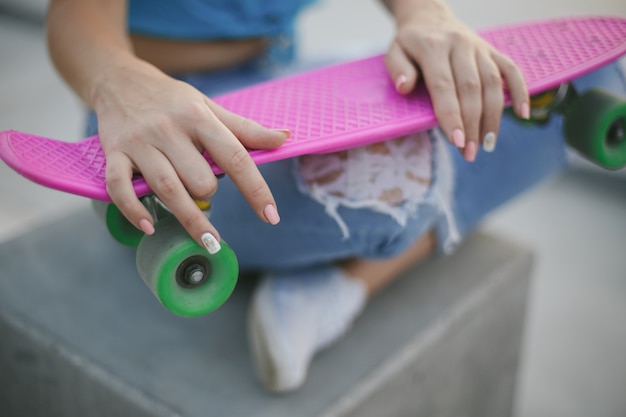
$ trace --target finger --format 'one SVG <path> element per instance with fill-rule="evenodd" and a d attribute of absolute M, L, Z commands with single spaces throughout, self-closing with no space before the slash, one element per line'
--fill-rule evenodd
<path fill-rule="evenodd" d="M 202 155 L 199 150 L 187 141 L 180 140 L 178 141 L 170 141 L 168 146 L 164 149 L 160 149 L 174 167 L 178 176 L 189 193 L 198 200 L 207 201 L 214 195 L 217 189 L 217 179 L 207 161 Z"/>
<path fill-rule="evenodd" d="M 108 155 L 106 159 L 106 170 L 105 175 L 107 192 L 112 201 L 131 224 L 140 230 L 149 235 L 154 233 L 154 221 L 148 211 L 139 200 L 132 185 L 133 169 L 132 162 L 122 152 L 115 152 Z"/>
<path fill-rule="evenodd" d="M 409 94 L 415 87 L 419 79 L 419 74 L 415 64 L 406 54 L 397 42 L 393 42 L 385 56 L 385 64 L 396 89 L 397 92 L 401 94 Z"/>
<path fill-rule="evenodd" d="M 247 149 L 271 149 L 276 148 L 284 144 L 291 134 L 288 130 L 283 128 L 273 129 L 266 128 L 254 121 L 231 112 L 211 101 L 207 99 L 207 104 L 217 117 L 238 139 Z"/>
<path fill-rule="evenodd" d="M 530 116 L 530 101 L 526 83 L 518 66 L 508 57 L 496 51 L 492 51 L 492 58 L 498 67 L 504 79 L 511 98 L 512 107 L 517 116 L 524 119 L 528 119 Z"/>
<path fill-rule="evenodd" d="M 483 108 L 480 137 L 482 141 L 483 149 L 488 152 L 492 152 L 495 150 L 504 103 L 502 79 L 498 68 L 494 62 L 487 56 L 480 54 L 477 61 L 482 82 L 483 90 Z"/>
<path fill-rule="evenodd" d="M 425 55 L 420 63 L 421 72 L 431 99 L 436 117 L 442 130 L 450 142 L 459 148 L 465 148 L 465 136 L 463 123 L 460 110 L 454 78 L 450 67 L 448 54 L 443 53 Z"/>
<path fill-rule="evenodd" d="M 206 247 L 209 252 L 214 253 L 219 250 L 219 234 L 204 214 L 195 203 L 183 185 L 170 161 L 157 149 L 153 148 L 140 155 L 135 163 L 151 189 L 178 220 L 191 237 L 200 245 Z"/>
<path fill-rule="evenodd" d="M 464 156 L 467 161 L 474 161 L 476 156 L 476 152 L 478 148 L 481 117 L 483 111 L 482 94 L 482 85 L 476 62 L 475 51 L 461 45 L 453 49 L 451 56 L 451 64 L 456 86 L 457 95 L 461 111 L 466 142 Z"/>
<path fill-rule="evenodd" d="M 247 150 L 233 133 L 221 123 L 214 123 L 199 128 L 196 132 L 200 141 L 215 162 L 231 179 L 259 218 L 272 224 L 277 224 L 279 220 L 276 204 L 269 188 Z"/>

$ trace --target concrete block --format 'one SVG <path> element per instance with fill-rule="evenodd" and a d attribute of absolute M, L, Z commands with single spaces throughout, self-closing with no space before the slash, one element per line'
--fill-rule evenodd
<path fill-rule="evenodd" d="M 304 389 L 285 397 L 266 394 L 255 381 L 248 353 L 245 328 L 245 316 L 254 278 L 242 278 L 233 297 L 215 313 L 194 320 L 177 317 L 163 309 L 136 274 L 133 250 L 116 245 L 90 211 L 83 210 L 0 245 L 0 417 L 140 416 L 167 417 L 276 417 L 297 415 L 302 417 L 507 416 L 512 410 L 532 265 L 532 252 L 503 239 L 479 233 L 469 238 L 452 258 L 434 259 L 416 267 L 373 300 L 348 336 L 316 358 Z"/>

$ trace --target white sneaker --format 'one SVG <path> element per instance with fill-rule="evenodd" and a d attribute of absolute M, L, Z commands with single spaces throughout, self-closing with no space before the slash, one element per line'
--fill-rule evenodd
<path fill-rule="evenodd" d="M 366 288 L 359 280 L 348 278 L 337 268 L 327 266 L 325 267 L 281 274 L 265 277 L 255 291 L 250 310 L 248 328 L 252 355 L 258 375 L 265 388 L 274 392 L 287 392 L 295 390 L 302 386 L 306 378 L 309 365 L 315 353 L 336 341 L 349 329 L 353 321 L 363 309 L 366 299 Z"/>

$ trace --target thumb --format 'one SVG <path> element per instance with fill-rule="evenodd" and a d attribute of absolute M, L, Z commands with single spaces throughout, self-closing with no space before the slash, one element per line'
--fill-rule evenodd
<path fill-rule="evenodd" d="M 419 75 L 414 63 L 410 60 L 397 42 L 394 42 L 389 48 L 385 56 L 385 63 L 389 74 L 395 86 L 397 92 L 401 94 L 408 94 L 414 89 L 417 83 Z"/>

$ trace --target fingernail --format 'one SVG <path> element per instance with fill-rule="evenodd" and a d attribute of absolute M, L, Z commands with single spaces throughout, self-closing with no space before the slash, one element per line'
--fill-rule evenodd
<path fill-rule="evenodd" d="M 221 246 L 218 240 L 211 233 L 207 232 L 207 233 L 203 234 L 201 238 L 201 240 L 203 244 L 206 249 L 210 254 L 214 254 L 220 251 L 221 247 Z"/>
<path fill-rule="evenodd" d="M 288 129 L 273 129 L 274 131 L 279 132 L 285 135 L 288 140 L 291 136 L 291 131 Z"/>
<path fill-rule="evenodd" d="M 150 221 L 146 219 L 142 219 L 139 223 L 140 230 L 144 232 L 146 235 L 150 235 L 154 234 L 155 230 L 154 227 Z"/>
<path fill-rule="evenodd" d="M 400 92 L 401 87 L 407 82 L 407 77 L 404 75 L 399 75 L 396 80 L 395 87 L 398 92 Z"/>
<path fill-rule="evenodd" d="M 465 148 L 465 152 L 464 155 L 465 159 L 469 162 L 473 162 L 475 160 L 477 151 L 477 147 L 476 142 L 472 141 L 468 142 Z"/>
<path fill-rule="evenodd" d="M 484 136 L 483 143 L 483 150 L 487 152 L 491 152 L 495 151 L 497 135 L 493 132 L 489 132 Z"/>
<path fill-rule="evenodd" d="M 263 212 L 266 218 L 270 224 L 275 225 L 279 223 L 280 221 L 280 217 L 275 206 L 271 204 L 268 204 L 265 208 Z"/>
<path fill-rule="evenodd" d="M 465 146 L 465 137 L 463 132 L 459 129 L 455 129 L 452 134 L 453 142 L 456 147 L 460 148 L 464 148 Z"/>
<path fill-rule="evenodd" d="M 520 110 L 520 114 L 522 118 L 527 120 L 530 119 L 530 108 L 528 103 L 525 102 L 521 105 Z"/>

